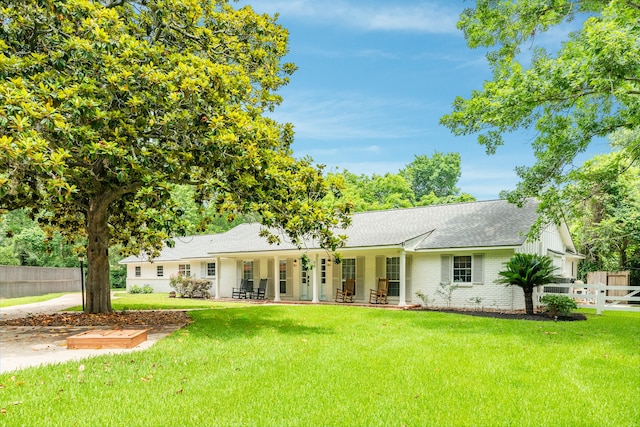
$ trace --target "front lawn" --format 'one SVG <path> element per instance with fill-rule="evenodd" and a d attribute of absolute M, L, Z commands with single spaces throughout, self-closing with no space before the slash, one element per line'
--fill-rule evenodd
<path fill-rule="evenodd" d="M 227 302 L 229 303 L 218 302 L 212 299 L 188 298 L 169 298 L 169 293 L 130 294 L 124 291 L 119 292 L 114 292 L 112 300 L 112 308 L 115 311 L 146 310 L 181 309 L 212 308 L 238 307 L 240 302 Z M 77 306 L 66 309 L 69 311 L 82 311 L 82 306 Z"/>
<path fill-rule="evenodd" d="M 640 406 L 633 403 L 640 394 L 640 315 L 636 313 L 610 312 L 578 322 L 542 322 L 494 319 L 435 312 L 384 310 L 349 306 L 277 305 L 232 306 L 221 309 L 193 311 L 194 323 L 143 352 L 97 358 L 0 375 L 0 419 L 4 425 L 83 426 L 121 425 L 134 426 L 214 425 L 285 426 L 439 426 L 631 426 L 640 424 Z"/>

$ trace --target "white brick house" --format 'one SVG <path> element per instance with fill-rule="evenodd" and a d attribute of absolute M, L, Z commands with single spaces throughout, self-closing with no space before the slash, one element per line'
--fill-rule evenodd
<path fill-rule="evenodd" d="M 501 200 L 356 213 L 352 225 L 344 232 L 348 237 L 346 247 L 339 250 L 344 258 L 340 264 L 334 263 L 329 253 L 312 245 L 302 251 L 287 243 L 274 246 L 259 237 L 260 224 L 242 224 L 222 234 L 176 238 L 174 248 L 165 248 L 159 257 L 150 262 L 143 257 L 130 257 L 120 262 L 127 265 L 127 286 L 149 284 L 159 291 L 169 291 L 169 276 L 178 272 L 211 279 L 215 283 L 211 293 L 217 298 L 230 298 L 233 287 L 238 287 L 241 279 L 253 281 L 255 287 L 261 277 L 268 280 L 267 297 L 276 301 L 286 300 L 331 301 L 346 278 L 356 278 L 356 302 L 368 302 L 369 289 L 374 288 L 378 277 L 389 278 L 389 303 L 402 306 L 420 302 L 415 292 L 420 291 L 433 299 L 436 305 L 446 306 L 446 300 L 436 295 L 441 283 L 454 283 L 459 286 L 452 294 L 451 305 L 455 307 L 481 306 L 508 310 L 525 308 L 521 289 L 494 283 L 507 260 L 517 251 L 551 256 L 558 270 L 558 276 L 574 278 L 581 255 L 577 254 L 566 225 L 549 225 L 539 238 L 528 243 L 525 236 L 537 218 L 536 210 L 538 202 L 531 200 L 522 209 Z M 300 258 L 304 252 L 316 267 L 304 271 Z"/>

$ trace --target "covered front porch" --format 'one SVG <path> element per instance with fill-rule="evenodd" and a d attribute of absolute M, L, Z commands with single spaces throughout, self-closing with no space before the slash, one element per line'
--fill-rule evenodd
<path fill-rule="evenodd" d="M 342 251 L 342 258 L 339 263 L 324 250 L 295 251 L 289 250 L 267 252 L 212 254 L 219 268 L 214 283 L 214 290 L 213 294 L 216 299 L 232 297 L 234 287 L 238 289 L 243 281 L 253 288 L 257 288 L 261 278 L 267 280 L 266 298 L 275 302 L 286 301 L 301 301 L 315 303 L 327 301 L 334 301 L 337 289 L 342 289 L 346 279 L 356 279 L 354 303 L 369 303 L 370 289 L 376 289 L 378 278 L 389 278 L 389 305 L 407 306 L 407 295 L 411 295 L 411 280 L 410 267 L 411 259 L 403 248 L 388 247 L 376 249 L 348 249 Z M 308 269 L 303 265 L 302 258 L 304 254 L 308 259 Z"/>

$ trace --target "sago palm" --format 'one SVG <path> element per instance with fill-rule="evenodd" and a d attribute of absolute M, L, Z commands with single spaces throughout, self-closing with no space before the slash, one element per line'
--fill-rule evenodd
<path fill-rule="evenodd" d="M 511 286 L 517 286 L 522 288 L 524 292 L 526 314 L 533 314 L 533 288 L 555 282 L 555 278 L 554 274 L 555 268 L 550 258 L 546 256 L 522 253 L 515 253 L 509 261 L 505 263 L 506 270 L 497 273 L 502 277 L 495 282 Z"/>

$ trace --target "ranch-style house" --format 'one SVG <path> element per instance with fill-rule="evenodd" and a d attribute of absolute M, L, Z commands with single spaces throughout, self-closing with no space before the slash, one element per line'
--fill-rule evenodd
<path fill-rule="evenodd" d="M 257 287 L 260 279 L 267 279 L 266 298 L 275 301 L 333 301 L 337 290 L 348 278 L 355 279 L 355 302 L 369 303 L 370 289 L 376 288 L 378 278 L 388 278 L 388 303 L 402 306 L 421 302 L 415 292 L 420 291 L 431 299 L 434 305 L 458 307 L 478 306 L 506 310 L 524 309 L 524 299 L 520 288 L 501 285 L 494 283 L 507 260 L 517 251 L 551 256 L 559 276 L 566 280 L 575 278 L 578 262 L 582 257 L 576 251 L 566 224 L 547 226 L 535 241 L 527 240 L 527 234 L 537 218 L 538 201 L 530 200 L 521 208 L 502 200 L 485 201 L 355 213 L 350 228 L 340 231 L 348 236 L 346 246 L 340 250 L 343 259 L 338 264 L 327 251 L 311 244 L 301 250 L 290 244 L 271 245 L 259 236 L 260 224 L 254 223 L 242 224 L 224 233 L 176 238 L 174 248 L 165 247 L 159 256 L 151 261 L 144 256 L 126 258 L 121 263 L 127 265 L 127 288 L 133 285 L 150 285 L 158 292 L 170 292 L 169 277 L 178 273 L 212 280 L 211 295 L 215 298 L 232 298 L 232 288 L 238 288 L 242 280 Z M 437 291 L 450 282 L 458 286 L 447 302 Z M 301 257 L 304 253 L 308 256 L 313 266 L 307 270 L 302 267 Z"/>

